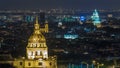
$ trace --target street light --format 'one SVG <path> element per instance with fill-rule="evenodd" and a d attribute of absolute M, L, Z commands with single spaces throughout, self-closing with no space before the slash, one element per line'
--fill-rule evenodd
<path fill-rule="evenodd" d="M 97 68 L 101 67 L 99 66 L 104 66 L 104 64 L 101 64 L 97 63 Z"/>
<path fill-rule="evenodd" d="M 91 62 L 94 64 L 97 62 L 94 60 Z"/>
<path fill-rule="evenodd" d="M 92 62 L 92 68 L 94 68 L 94 66 L 96 63 L 96 61 L 94 59 Z"/>

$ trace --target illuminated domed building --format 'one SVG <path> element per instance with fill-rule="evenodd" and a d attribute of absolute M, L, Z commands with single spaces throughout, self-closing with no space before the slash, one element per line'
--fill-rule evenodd
<path fill-rule="evenodd" d="M 36 21 L 34 25 L 34 31 L 30 37 L 28 41 L 28 44 L 26 48 L 26 58 L 24 57 L 16 59 L 8 60 L 4 61 L 0 61 L 0 63 L 7 63 L 11 64 L 16 68 L 57 68 L 57 61 L 56 56 L 48 56 L 48 48 L 46 44 L 46 40 L 42 33 L 41 34 L 41 30 L 39 29 L 41 29 L 39 24 L 38 23 L 38 19 L 36 16 Z M 46 30 L 45 32 L 47 32 Z"/>
<path fill-rule="evenodd" d="M 101 27 L 101 22 L 99 16 L 99 15 L 96 9 L 95 9 L 92 16 L 91 16 L 93 24 L 98 27 Z"/>
<path fill-rule="evenodd" d="M 45 38 L 42 34 L 40 30 L 40 27 L 38 23 L 38 21 L 36 18 L 36 23 L 34 25 L 34 31 L 32 35 L 30 37 L 28 41 L 28 44 L 26 48 L 27 52 L 26 54 L 28 59 L 48 59 L 48 51 L 47 53 L 48 48 L 47 47 Z"/>

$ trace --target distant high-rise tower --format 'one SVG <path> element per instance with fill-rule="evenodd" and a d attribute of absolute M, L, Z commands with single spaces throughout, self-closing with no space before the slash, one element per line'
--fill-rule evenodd
<path fill-rule="evenodd" d="M 99 16 L 99 15 L 96 9 L 95 9 L 92 16 L 91 16 L 93 24 L 98 27 L 101 27 L 101 22 Z"/>

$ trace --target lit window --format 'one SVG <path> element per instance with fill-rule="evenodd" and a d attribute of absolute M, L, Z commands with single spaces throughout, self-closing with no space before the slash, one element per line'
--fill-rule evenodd
<path fill-rule="evenodd" d="M 32 54 L 32 52 L 28 52 L 28 55 L 31 56 Z"/>
<path fill-rule="evenodd" d="M 33 57 L 35 54 L 35 52 L 33 52 Z"/>
<path fill-rule="evenodd" d="M 40 55 L 40 51 L 36 51 L 38 52 L 38 55 Z"/>
<path fill-rule="evenodd" d="M 41 47 L 43 47 L 43 44 L 41 44 Z"/>

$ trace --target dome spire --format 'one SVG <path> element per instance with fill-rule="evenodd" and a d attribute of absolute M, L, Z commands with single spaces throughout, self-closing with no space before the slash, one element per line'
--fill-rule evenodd
<path fill-rule="evenodd" d="M 36 22 L 34 23 L 38 24 L 38 16 L 36 16 Z"/>
<path fill-rule="evenodd" d="M 41 34 L 40 30 L 40 26 L 38 22 L 38 17 L 36 15 L 36 21 L 34 25 L 34 30 L 35 34 Z"/>

